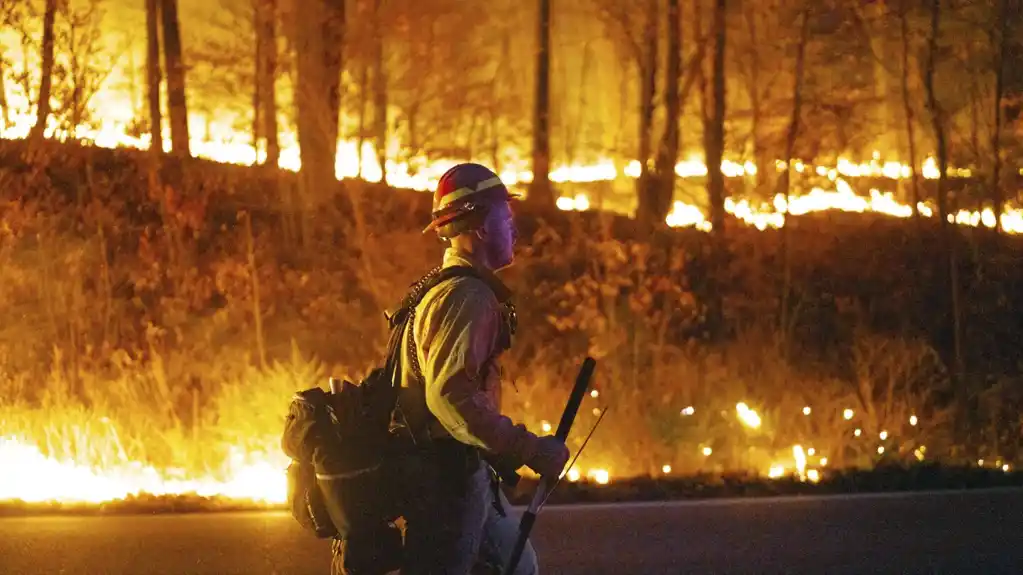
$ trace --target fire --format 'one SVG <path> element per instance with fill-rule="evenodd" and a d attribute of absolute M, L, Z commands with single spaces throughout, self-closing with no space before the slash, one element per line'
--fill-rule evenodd
<path fill-rule="evenodd" d="M 815 188 L 805 195 L 777 196 L 772 202 L 755 205 L 746 199 L 726 199 L 726 213 L 761 230 L 784 226 L 786 214 L 799 215 L 821 211 L 870 212 L 901 218 L 912 216 L 912 206 L 897 201 L 891 193 L 870 189 L 868 198 L 857 195 L 846 180 L 864 177 L 903 179 L 910 177 L 911 167 L 899 162 L 882 160 L 880 152 L 874 152 L 872 160 L 861 164 L 840 156 L 834 166 L 812 166 L 795 159 L 793 169 L 798 173 L 813 172 L 834 182 L 835 190 Z M 334 172 L 339 179 L 360 177 L 376 183 L 386 172 L 388 184 L 398 188 L 426 191 L 434 187 L 442 174 L 460 159 L 427 160 L 419 157 L 397 162 L 402 142 L 392 137 L 382 162 L 371 142 L 363 142 L 361 153 L 357 140 L 339 140 Z M 52 114 L 45 131 L 48 138 L 77 140 L 105 148 L 150 149 L 150 134 L 132 135 L 134 107 L 131 95 L 122 90 L 102 89 L 93 96 L 90 107 L 95 119 L 88 126 L 62 127 Z M 212 161 L 249 166 L 265 159 L 265 153 L 252 144 L 251 135 L 237 129 L 237 114 L 193 114 L 189 115 L 190 145 L 193 155 Z M 587 164 L 565 163 L 554 166 L 549 176 L 555 184 L 604 182 L 638 178 L 642 169 L 636 159 L 620 164 L 606 157 Z M 1000 227 L 1008 233 L 1023 233 L 1023 210 L 1009 206 L 996 223 L 992 209 L 962 210 L 948 216 L 950 222 L 975 227 Z M 8 85 L 9 123 L 2 132 L 3 139 L 25 139 L 35 122 L 34 107 L 18 85 Z M 666 222 L 673 227 L 693 227 L 708 232 L 712 227 L 701 207 L 676 200 Z M 527 159 L 517 151 L 510 151 L 499 176 L 510 186 L 529 184 L 534 179 Z M 282 124 L 279 136 L 282 152 L 277 166 L 294 172 L 302 168 L 296 135 L 290 127 Z M 679 178 L 705 177 L 709 170 L 700 156 L 692 155 L 676 163 L 675 172 Z M 761 168 L 750 161 L 723 160 L 720 169 L 727 178 L 741 178 L 757 174 Z M 586 211 L 593 206 L 587 194 L 559 198 L 557 206 L 563 210 Z M 935 158 L 927 158 L 920 167 L 921 176 L 929 180 L 939 177 Z M 932 217 L 936 209 L 927 202 L 916 206 L 924 217 Z M 951 177 L 970 177 L 970 169 L 950 168 Z M 165 126 L 163 148 L 170 151 L 169 127 Z M 13 48 L 15 57 L 20 49 L 11 37 L 4 43 Z M 785 162 L 775 161 L 775 170 L 785 170 Z"/>
<path fill-rule="evenodd" d="M 730 215 L 761 230 L 783 227 L 786 214 L 799 215 L 821 211 L 870 212 L 901 218 L 912 216 L 912 206 L 900 202 L 890 193 L 870 188 L 868 197 L 858 196 L 844 178 L 879 177 L 894 179 L 909 178 L 910 166 L 897 162 L 880 160 L 880 153 L 875 153 L 872 162 L 856 163 L 846 158 L 839 158 L 835 166 L 809 166 L 797 160 L 793 167 L 798 174 L 810 169 L 835 183 L 835 191 L 815 187 L 806 195 L 776 196 L 771 204 L 753 205 L 749 200 L 726 198 L 725 210 Z M 401 142 L 390 141 L 386 160 L 381 164 L 377 151 L 370 142 L 364 142 L 360 153 L 358 141 L 341 139 L 338 144 L 334 173 L 340 179 L 361 177 L 369 181 L 380 181 L 386 171 L 388 183 L 394 187 L 422 191 L 431 190 L 445 171 L 460 161 L 456 159 L 394 161 Z M 195 156 L 222 163 L 252 166 L 266 155 L 252 145 L 250 136 L 212 121 L 203 114 L 190 114 L 191 151 Z M 104 148 L 150 149 L 150 134 L 131 135 L 130 120 L 122 115 L 100 116 L 93 126 L 61 127 L 51 115 L 45 134 L 50 138 L 79 140 Z M 589 164 L 563 164 L 554 167 L 549 176 L 554 183 L 588 183 L 640 177 L 639 161 L 629 161 L 620 171 L 613 160 L 602 159 Z M 8 96 L 11 105 L 10 124 L 2 133 L 3 139 L 23 139 L 35 123 L 32 107 L 24 94 L 13 89 Z M 706 232 L 712 227 L 705 213 L 699 206 L 676 200 L 665 221 L 671 227 L 693 227 Z M 280 135 L 282 150 L 278 165 L 282 170 L 297 171 L 302 167 L 295 134 L 285 126 Z M 534 179 L 526 160 L 521 157 L 508 162 L 499 174 L 507 184 L 513 186 L 527 184 Z M 979 211 L 961 210 L 947 217 L 958 225 L 996 227 L 994 212 L 986 208 Z M 97 94 L 96 110 L 131 110 L 131 102 L 127 95 L 111 91 Z M 698 156 L 690 156 L 676 164 L 675 172 L 679 178 L 704 177 L 709 169 Z M 725 177 L 740 178 L 758 173 L 759 168 L 753 162 L 725 160 L 720 166 Z M 997 224 L 1008 233 L 1023 233 L 1023 210 L 1008 206 Z M 557 206 L 563 210 L 585 211 L 591 208 L 590 199 L 584 192 L 574 196 L 558 198 Z M 927 158 L 920 168 L 922 176 L 930 180 L 938 177 L 935 159 Z M 921 203 L 916 207 L 924 217 L 933 217 L 935 210 L 930 203 Z M 970 170 L 952 167 L 950 175 L 968 178 Z M 164 129 L 164 151 L 170 151 L 169 129 Z M 775 168 L 785 170 L 785 163 L 778 161 Z"/>
<path fill-rule="evenodd" d="M 761 230 L 784 227 L 787 214 L 800 215 L 818 212 L 835 211 L 862 213 L 870 212 L 898 218 L 910 218 L 913 214 L 913 206 L 895 200 L 893 193 L 870 189 L 868 198 L 855 193 L 849 183 L 840 176 L 834 180 L 836 189 L 831 191 L 816 187 L 804 195 L 792 195 L 787 198 L 782 193 L 774 197 L 773 205 L 762 204 L 754 206 L 749 200 L 743 199 L 737 202 L 731 198 L 725 199 L 725 211 L 740 220 Z M 703 211 L 697 206 L 676 201 L 667 219 L 668 225 L 674 227 L 693 227 L 707 232 L 713 227 Z M 993 228 L 997 225 L 994 211 L 990 208 L 979 210 L 960 210 L 947 216 L 948 222 L 964 226 Z M 1023 234 L 1023 209 L 1007 206 L 997 224 L 1005 232 L 1011 234 Z M 921 216 L 929 218 L 934 217 L 936 209 L 931 203 L 919 202 L 916 207 Z"/>
<path fill-rule="evenodd" d="M 189 479 L 184 472 L 159 471 L 153 467 L 136 462 L 126 462 L 119 465 L 95 467 L 47 456 L 34 444 L 12 437 L 0 437 L 0 466 L 4 471 L 0 476 L 0 501 L 19 500 L 30 503 L 48 502 L 97 503 L 123 499 L 141 494 L 160 495 L 194 494 L 201 497 L 224 496 L 234 499 L 270 504 L 284 503 L 286 494 L 286 479 L 283 469 L 287 463 L 271 457 L 256 457 L 235 451 L 230 454 L 227 466 L 227 479 Z"/>

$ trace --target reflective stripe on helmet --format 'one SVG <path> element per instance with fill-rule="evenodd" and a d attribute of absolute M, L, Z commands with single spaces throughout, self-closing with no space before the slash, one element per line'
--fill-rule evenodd
<path fill-rule="evenodd" d="M 479 182 L 474 188 L 467 186 L 457 189 L 440 197 L 437 205 L 435 211 L 438 211 L 455 201 L 463 199 L 475 193 L 503 185 L 502 180 L 498 177 L 495 177 Z"/>

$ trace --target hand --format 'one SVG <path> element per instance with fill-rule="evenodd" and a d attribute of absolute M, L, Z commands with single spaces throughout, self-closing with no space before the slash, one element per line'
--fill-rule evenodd
<path fill-rule="evenodd" d="M 542 477 L 558 477 L 562 472 L 570 456 L 568 448 L 561 440 L 554 436 L 549 435 L 538 438 L 535 452 L 531 458 L 526 461 L 526 465 Z"/>

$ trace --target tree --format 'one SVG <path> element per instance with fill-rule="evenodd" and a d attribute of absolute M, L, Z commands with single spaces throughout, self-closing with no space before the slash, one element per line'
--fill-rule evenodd
<path fill-rule="evenodd" d="M 668 36 L 664 93 L 665 111 L 665 123 L 661 141 L 656 154 L 651 185 L 647 187 L 639 198 L 640 208 L 638 212 L 652 223 L 663 225 L 670 210 L 674 193 L 675 179 L 675 166 L 677 162 L 680 142 L 682 93 L 680 84 L 682 79 L 682 38 L 679 0 L 668 0 L 668 8 L 666 14 Z"/>
<path fill-rule="evenodd" d="M 55 29 L 56 56 L 55 61 L 55 98 L 58 103 L 53 112 L 60 128 L 66 129 L 71 138 L 76 138 L 78 128 L 90 125 L 93 120 L 90 103 L 114 69 L 119 55 L 110 54 L 103 46 L 103 33 L 102 22 L 104 18 L 105 0 L 81 0 L 74 2 L 63 2 L 58 4 L 58 24 Z"/>
<path fill-rule="evenodd" d="M 946 127 L 946 114 L 937 97 L 935 81 L 942 9 L 940 0 L 930 0 L 930 28 L 928 38 L 928 53 L 925 72 L 925 87 L 927 94 L 927 105 L 929 110 L 936 143 L 936 152 L 939 171 L 937 185 L 937 215 L 943 254 L 947 263 L 948 294 L 947 301 L 951 311 L 951 324 L 950 328 L 953 351 L 952 372 L 953 379 L 958 385 L 962 367 L 961 318 L 959 296 L 958 261 L 956 244 L 948 217 L 950 213 L 947 205 L 948 175 L 948 157 Z"/>
<path fill-rule="evenodd" d="M 712 112 L 709 116 L 704 112 L 705 123 L 704 146 L 708 176 L 707 185 L 711 222 L 718 249 L 723 249 L 725 217 L 724 203 L 726 191 L 721 165 L 723 160 L 725 140 L 724 127 L 726 108 L 726 86 L 725 51 L 727 43 L 726 0 L 715 0 L 712 23 L 712 31 L 715 42 L 712 67 Z"/>
<path fill-rule="evenodd" d="M 912 69 L 910 65 L 911 43 L 911 38 L 909 30 L 909 0 L 899 0 L 899 13 L 901 44 L 901 94 L 904 114 L 908 151 L 908 163 L 910 167 L 911 199 L 914 218 L 919 222 L 920 215 L 919 206 L 921 199 L 919 175 L 917 167 L 917 157 L 914 106 L 909 81 L 909 76 Z"/>
<path fill-rule="evenodd" d="M 656 93 L 658 36 L 658 0 L 647 0 L 641 4 L 641 10 L 636 10 L 635 3 L 622 0 L 598 0 L 599 14 L 607 30 L 613 34 L 638 72 L 639 89 L 635 160 L 639 163 L 640 172 L 636 181 L 636 195 L 638 202 L 637 218 L 648 225 L 654 222 L 654 207 L 656 203 L 648 191 L 654 183 L 650 164 L 653 148 L 653 131 Z"/>
<path fill-rule="evenodd" d="M 178 11 L 178 0 L 161 0 L 160 8 L 163 30 L 164 65 L 166 70 L 167 88 L 167 106 L 170 122 L 172 153 L 179 157 L 190 157 L 187 103 L 185 92 L 185 69 L 182 54 L 182 49 Z"/>
<path fill-rule="evenodd" d="M 1005 64 L 1009 44 L 1008 35 L 1008 25 L 1011 15 L 1010 0 L 999 0 L 998 24 L 991 28 L 991 44 L 995 49 L 993 66 L 995 71 L 994 106 L 994 123 L 991 136 L 991 145 L 994 165 L 992 169 L 990 187 L 993 203 L 996 234 L 1001 232 L 1001 217 L 1004 211 L 1004 194 L 1001 181 L 1002 161 L 1002 144 L 1001 140 L 1003 119 L 1002 108 L 1004 95 L 1005 75 Z"/>
<path fill-rule="evenodd" d="M 51 101 L 52 83 L 54 71 L 54 31 L 57 8 L 57 0 L 46 0 L 43 25 L 42 60 L 40 72 L 41 76 L 36 111 L 36 121 L 29 135 L 30 139 L 37 140 L 42 139 L 44 135 L 47 121 L 51 111 Z"/>
<path fill-rule="evenodd" d="M 792 96 L 792 110 L 786 138 L 783 178 L 783 187 L 787 206 L 791 195 L 791 175 L 794 151 L 800 128 L 800 120 L 802 111 L 803 89 L 806 50 L 809 39 L 810 3 L 805 0 L 799 16 L 800 27 L 796 51 Z M 781 301 L 781 331 L 783 335 L 784 353 L 788 353 L 789 334 L 791 330 L 789 311 L 789 301 L 791 293 L 791 251 L 789 225 L 782 227 L 783 273 L 783 291 Z"/>
<path fill-rule="evenodd" d="M 159 10 L 160 0 L 145 0 L 146 26 L 146 59 L 147 95 L 151 141 L 150 149 L 154 154 L 159 155 L 163 153 L 162 116 L 160 101 L 160 87 L 162 79 L 162 72 L 160 62 L 160 36 L 159 31 L 160 9 Z"/>
<path fill-rule="evenodd" d="M 551 9 L 550 0 L 538 0 L 537 33 L 538 50 L 537 48 L 533 121 L 532 171 L 533 175 L 528 197 L 537 204 L 554 206 L 555 200 L 549 176 L 551 162 L 550 153 L 550 23 Z"/>
<path fill-rule="evenodd" d="M 254 119 L 255 132 L 254 145 L 258 145 L 258 139 L 265 139 L 265 147 L 266 151 L 265 164 L 272 167 L 277 167 L 280 155 L 280 147 L 278 136 L 277 102 L 275 89 L 278 63 L 276 23 L 277 19 L 277 0 L 253 0 L 254 5 L 256 48 L 256 69 Z"/>
<path fill-rule="evenodd" d="M 335 181 L 335 163 L 338 143 L 340 104 L 340 80 L 342 68 L 342 49 L 345 26 L 345 0 L 316 0 L 303 3 L 294 16 L 293 42 L 296 49 L 297 71 L 296 95 L 295 99 L 298 137 L 300 149 L 302 180 L 306 197 L 330 189 Z"/>
<path fill-rule="evenodd" d="M 373 102 L 374 134 L 376 153 L 381 169 L 381 183 L 387 185 L 387 171 L 386 167 L 387 157 L 388 115 L 387 111 L 388 105 L 388 82 L 386 61 L 384 11 L 384 0 L 374 0 L 373 21 Z"/>

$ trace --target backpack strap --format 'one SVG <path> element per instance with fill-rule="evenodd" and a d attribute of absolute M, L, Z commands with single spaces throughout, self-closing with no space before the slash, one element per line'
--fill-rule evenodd
<path fill-rule="evenodd" d="M 391 333 L 388 346 L 387 369 L 394 386 L 401 386 L 401 346 L 404 335 L 408 329 L 407 351 L 413 376 L 422 391 L 425 383 L 421 367 L 418 360 L 418 351 L 414 331 L 415 309 L 430 290 L 446 281 L 460 277 L 475 277 L 487 281 L 478 271 L 469 266 L 436 267 L 411 285 L 408 293 L 402 300 L 397 310 L 392 313 L 384 312 L 390 325 Z M 419 444 L 429 442 L 428 428 L 430 419 L 428 416 L 420 425 L 413 426 L 401 408 L 401 395 L 399 391 L 395 412 L 410 435 L 414 443 Z"/>

